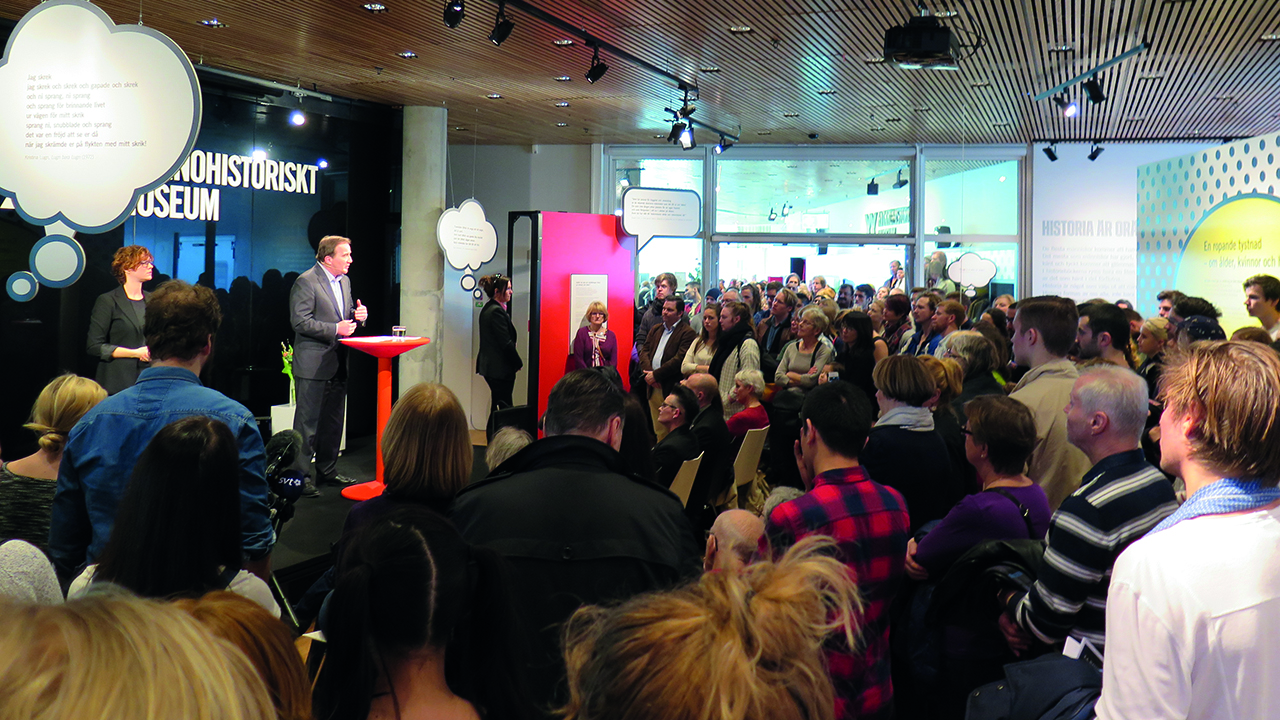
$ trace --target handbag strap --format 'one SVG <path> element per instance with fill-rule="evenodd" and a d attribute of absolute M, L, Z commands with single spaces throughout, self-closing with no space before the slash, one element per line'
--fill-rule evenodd
<path fill-rule="evenodd" d="M 1012 502 L 1017 506 L 1026 528 L 1028 539 L 1035 539 L 1035 534 L 1030 516 L 1030 512 L 1028 508 L 1011 493 L 1002 488 L 989 488 L 983 492 L 994 492 L 1006 498 Z"/>

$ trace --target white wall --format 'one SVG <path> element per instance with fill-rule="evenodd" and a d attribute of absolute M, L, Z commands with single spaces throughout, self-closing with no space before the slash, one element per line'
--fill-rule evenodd
<path fill-rule="evenodd" d="M 1210 143 L 1169 143 L 1165 144 L 1108 144 L 1095 162 L 1087 160 L 1088 144 L 1057 144 L 1058 161 L 1050 162 L 1042 151 L 1045 145 L 1037 145 L 1031 156 L 1032 169 L 1032 294 L 1057 294 L 1080 301 L 1095 297 L 1137 301 L 1137 167 L 1213 147 Z"/>
<path fill-rule="evenodd" d="M 486 217 L 498 234 L 498 248 L 494 260 L 474 272 L 477 277 L 506 270 L 508 246 L 507 228 L 508 212 L 533 210 L 546 211 L 589 212 L 592 185 L 591 146 L 490 146 L 450 145 L 446 205 L 450 208 L 471 197 L 484 206 Z M 477 318 L 485 299 L 470 301 L 470 313 L 448 313 L 443 336 L 444 382 L 458 395 L 474 428 L 483 428 L 488 417 L 489 391 L 483 379 L 474 373 L 478 337 Z M 515 227 L 516 249 L 512 276 L 516 292 L 511 305 L 520 353 L 528 365 L 529 282 L 529 224 L 522 220 Z M 463 273 L 446 267 L 445 292 L 466 296 L 459 283 Z M 519 405 L 527 395 L 527 372 L 518 373 L 513 397 Z"/>

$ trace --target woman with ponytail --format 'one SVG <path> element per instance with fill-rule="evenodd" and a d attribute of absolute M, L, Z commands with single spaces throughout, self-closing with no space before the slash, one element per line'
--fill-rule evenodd
<path fill-rule="evenodd" d="M 327 641 L 326 659 L 315 684 L 313 706 L 317 720 L 420 717 L 517 720 L 533 717 L 533 709 L 524 689 L 521 648 L 513 646 L 523 634 L 514 631 L 514 614 L 498 556 L 490 550 L 467 545 L 447 520 L 423 508 L 407 506 L 397 509 L 345 539 L 335 586 L 321 613 L 320 624 Z"/>
<path fill-rule="evenodd" d="M 37 434 L 39 447 L 35 453 L 8 463 L 0 462 L 0 539 L 23 539 L 47 552 L 51 508 L 63 449 L 71 430 L 84 414 L 108 396 L 106 391 L 95 381 L 72 374 L 64 374 L 51 381 L 41 392 L 32 409 L 30 421 L 24 426 Z"/>
<path fill-rule="evenodd" d="M 835 547 L 832 539 L 813 535 L 792 546 L 779 561 L 754 563 L 739 573 L 714 572 L 703 575 L 697 583 L 675 591 L 643 595 L 614 608 L 586 607 L 577 611 L 566 627 L 565 651 L 570 699 L 560 714 L 567 720 L 832 720 L 836 701 L 823 659 L 823 645 L 829 636 L 840 635 L 853 648 L 859 629 L 855 621 L 863 606 L 844 565 L 830 556 Z"/>

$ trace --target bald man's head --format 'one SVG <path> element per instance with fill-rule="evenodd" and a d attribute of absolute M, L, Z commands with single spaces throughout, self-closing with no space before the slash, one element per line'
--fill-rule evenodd
<path fill-rule="evenodd" d="M 700 408 L 706 408 L 719 393 L 717 380 L 710 375 L 705 373 L 696 373 L 691 375 L 681 383 L 693 391 L 697 397 Z"/>
<path fill-rule="evenodd" d="M 749 562 L 764 531 L 764 523 L 761 518 L 745 510 L 732 509 L 718 515 L 713 525 L 707 541 L 706 552 L 704 556 L 704 570 L 717 570 L 736 571 Z"/>

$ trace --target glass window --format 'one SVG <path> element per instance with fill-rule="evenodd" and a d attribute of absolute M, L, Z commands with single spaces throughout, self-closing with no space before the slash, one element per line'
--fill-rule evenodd
<path fill-rule="evenodd" d="M 697 159 L 619 159 L 615 161 L 615 210 L 620 211 L 622 206 L 622 194 L 629 187 L 639 187 L 692 190 L 701 197 L 703 192 L 704 161 L 700 155 Z"/>
<path fill-rule="evenodd" d="M 1018 160 L 926 160 L 925 165 L 924 212 L 925 234 L 982 235 L 1018 235 Z"/>
<path fill-rule="evenodd" d="M 963 291 L 965 287 L 961 280 L 973 277 L 966 274 L 970 263 L 976 260 L 985 262 L 975 263 L 973 267 L 978 278 L 984 278 L 987 272 L 994 272 L 987 284 L 975 285 L 976 299 L 993 299 L 1002 294 L 1009 294 L 1020 298 L 1018 290 L 1019 245 L 1015 242 L 964 242 L 946 241 L 940 242 L 931 239 L 924 243 L 923 260 L 927 273 L 935 254 L 942 253 L 937 259 L 947 268 L 945 277 L 956 282 L 957 289 Z M 959 270 L 956 263 L 963 263 L 965 270 Z"/>
<path fill-rule="evenodd" d="M 717 164 L 715 233 L 858 234 L 908 235 L 910 231 L 909 161 L 902 160 L 721 160 Z"/>
<path fill-rule="evenodd" d="M 670 159 L 652 158 L 615 160 L 615 211 L 621 213 L 623 192 L 629 187 L 638 187 L 691 190 L 703 199 L 704 158 L 700 155 L 692 159 Z M 681 288 L 688 282 L 701 283 L 703 255 L 703 242 L 700 238 L 654 238 L 638 252 L 637 284 L 664 272 L 670 272 L 676 275 Z"/>

